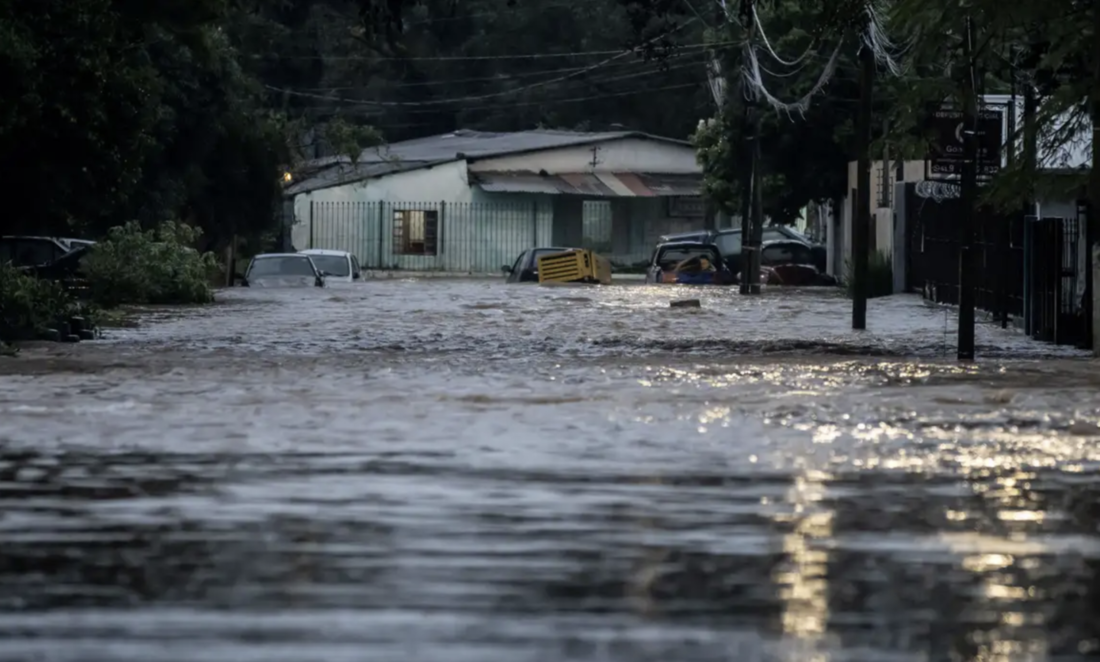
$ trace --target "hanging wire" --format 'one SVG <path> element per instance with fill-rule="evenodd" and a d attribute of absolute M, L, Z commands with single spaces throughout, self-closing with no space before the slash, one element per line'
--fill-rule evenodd
<path fill-rule="evenodd" d="M 900 77 L 904 69 L 898 64 L 896 59 L 912 48 L 916 40 L 911 37 L 905 48 L 899 49 L 888 35 L 879 11 L 875 2 L 868 2 L 864 8 L 868 18 L 866 29 L 861 36 L 861 40 L 873 53 L 877 62 L 882 63 L 893 76 Z"/>
<path fill-rule="evenodd" d="M 717 57 L 713 57 L 708 60 L 706 65 L 708 82 L 712 96 L 718 108 L 722 108 L 725 102 L 726 96 L 726 82 L 723 73 L 723 69 L 720 61 Z"/>
<path fill-rule="evenodd" d="M 817 81 L 805 95 L 793 102 L 785 102 L 779 99 L 767 90 L 762 77 L 760 65 L 754 47 L 748 43 L 743 47 L 744 57 L 748 67 L 742 66 L 742 75 L 747 91 L 764 100 L 776 110 L 786 112 L 789 116 L 795 112 L 804 117 L 805 112 L 810 106 L 811 99 L 826 86 L 836 71 L 843 43 L 841 39 L 837 44 L 826 65 Z"/>
<path fill-rule="evenodd" d="M 797 67 L 801 64 L 816 51 L 816 42 L 811 42 L 804 53 L 796 59 L 792 61 L 786 60 L 777 54 L 768 39 L 754 3 L 752 9 L 753 18 L 757 32 L 760 36 L 764 45 L 771 57 L 781 64 L 790 67 Z"/>

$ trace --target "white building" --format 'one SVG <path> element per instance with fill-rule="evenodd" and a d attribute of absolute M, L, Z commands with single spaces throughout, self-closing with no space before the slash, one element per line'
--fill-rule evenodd
<path fill-rule="evenodd" d="M 956 187 L 926 180 L 925 161 L 890 162 L 885 169 L 881 160 L 872 161 L 870 178 L 873 225 L 870 235 L 871 251 L 880 250 L 894 258 L 896 290 L 904 290 L 903 267 L 906 249 L 899 241 L 905 229 L 897 227 L 898 183 L 919 183 L 921 192 L 933 199 L 939 196 L 952 197 L 957 195 Z M 1053 174 L 1087 171 L 1091 164 L 1091 129 L 1084 126 L 1075 138 L 1067 141 L 1054 139 L 1068 121 L 1064 118 L 1039 133 L 1037 155 L 1038 170 Z M 852 240 L 852 225 L 857 199 L 857 163 L 853 161 L 848 164 L 848 194 L 827 224 L 826 243 L 828 248 L 830 273 L 846 277 L 846 265 L 850 263 Z M 1033 215 L 1039 217 L 1076 217 L 1077 201 L 1064 195 L 1037 199 Z M 1014 98 L 1009 95 L 984 95 L 984 105 L 1004 108 L 1002 135 L 1009 137 L 1014 134 L 1008 129 L 1013 113 L 1007 112 Z M 1023 98 L 1017 95 L 1015 113 L 1017 134 L 1023 134 Z M 1009 149 L 1002 151 L 1002 166 L 1006 161 Z M 1014 148 L 1019 153 L 1019 142 Z"/>
<path fill-rule="evenodd" d="M 489 133 L 464 130 L 367 149 L 355 164 L 346 158 L 323 159 L 309 164 L 310 175 L 284 189 L 293 207 L 292 244 L 297 250 L 309 247 L 349 250 L 370 268 L 431 269 L 470 272 L 496 271 L 525 249 L 535 246 L 583 246 L 598 249 L 620 265 L 647 259 L 659 234 L 704 228 L 707 219 L 700 194 L 702 173 L 689 142 L 626 131 L 595 133 L 538 130 L 513 133 Z"/>

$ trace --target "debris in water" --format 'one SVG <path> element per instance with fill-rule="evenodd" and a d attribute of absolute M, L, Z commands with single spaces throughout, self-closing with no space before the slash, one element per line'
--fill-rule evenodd
<path fill-rule="evenodd" d="M 670 308 L 701 308 L 701 301 L 698 299 L 686 299 L 684 300 L 676 300 L 670 302 Z"/>

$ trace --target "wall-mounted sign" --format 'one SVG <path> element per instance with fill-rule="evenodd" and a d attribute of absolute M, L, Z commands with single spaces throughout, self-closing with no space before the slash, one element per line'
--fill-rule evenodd
<path fill-rule="evenodd" d="M 668 202 L 667 213 L 669 217 L 678 218 L 703 218 L 706 214 L 706 206 L 705 201 L 702 196 L 678 196 L 665 198 Z"/>

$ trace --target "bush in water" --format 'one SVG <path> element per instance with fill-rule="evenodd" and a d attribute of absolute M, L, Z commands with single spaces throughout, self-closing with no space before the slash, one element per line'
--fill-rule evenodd
<path fill-rule="evenodd" d="M 7 342 L 34 339 L 56 324 L 79 313 L 78 306 L 60 284 L 31 277 L 9 265 L 0 265 L 0 342 Z"/>
<path fill-rule="evenodd" d="M 200 253 L 192 247 L 202 231 L 184 224 L 168 221 L 151 231 L 143 231 L 135 221 L 110 230 L 106 239 L 97 243 L 91 249 L 84 266 L 92 300 L 106 308 L 125 304 L 200 304 L 213 302 L 213 292 L 210 283 L 218 265 L 212 253 Z"/>

